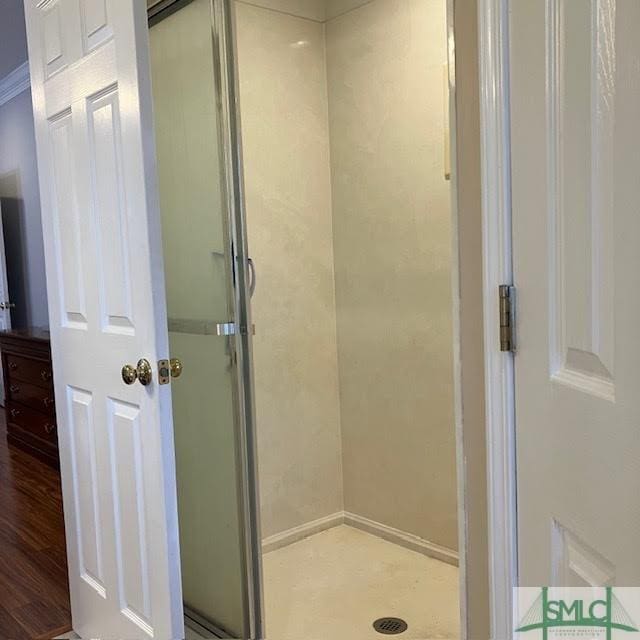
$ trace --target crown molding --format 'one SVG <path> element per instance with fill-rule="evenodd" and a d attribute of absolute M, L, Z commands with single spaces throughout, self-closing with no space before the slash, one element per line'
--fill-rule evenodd
<path fill-rule="evenodd" d="M 0 80 L 0 106 L 1 106 L 27 89 L 30 85 L 29 65 L 27 60 Z"/>

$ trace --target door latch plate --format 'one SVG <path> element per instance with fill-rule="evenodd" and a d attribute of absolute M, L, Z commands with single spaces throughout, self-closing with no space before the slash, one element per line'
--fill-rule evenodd
<path fill-rule="evenodd" d="M 168 359 L 162 359 L 158 361 L 158 372 L 159 384 L 162 385 L 169 384 L 171 380 L 170 373 L 171 375 L 170 363 Z"/>

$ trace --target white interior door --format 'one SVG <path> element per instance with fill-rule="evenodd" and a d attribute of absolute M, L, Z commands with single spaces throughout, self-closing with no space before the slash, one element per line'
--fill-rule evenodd
<path fill-rule="evenodd" d="M 514 267 L 518 296 L 518 352 L 515 359 L 520 584 L 569 586 L 606 585 L 634 586 L 640 583 L 640 556 L 636 549 L 640 533 L 640 343 L 636 332 L 640 310 L 640 255 L 637 244 L 640 233 L 640 124 L 640 49 L 638 45 L 640 3 L 636 0 L 549 0 L 534 2 L 512 2 L 510 16 Z"/>
<path fill-rule="evenodd" d="M 157 360 L 169 356 L 153 141 L 146 5 L 140 0 L 25 0 L 40 182 L 49 300 L 49 309 L 66 526 L 74 629 L 84 638 L 183 638 L 183 631 L 170 385 L 159 386 Z M 146 387 L 138 381 L 127 387 L 121 377 L 121 367 L 144 358 L 150 362 L 154 380 Z"/>
<path fill-rule="evenodd" d="M 2 208 L 0 203 L 0 331 L 11 329 L 10 300 L 9 296 L 7 272 L 5 247 L 4 240 L 2 216 Z M 0 367 L 0 405 L 5 406 L 5 398 L 3 378 L 3 373 Z"/>
<path fill-rule="evenodd" d="M 7 271 L 5 246 L 4 239 L 2 215 L 2 208 L 0 203 L 0 330 L 4 330 L 11 329 L 11 320 L 10 309 L 12 304 L 9 295 Z M 2 389 L 1 384 L 0 389 Z"/>

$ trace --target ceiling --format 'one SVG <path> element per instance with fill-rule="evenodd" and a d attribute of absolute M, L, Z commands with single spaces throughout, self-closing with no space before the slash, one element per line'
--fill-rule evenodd
<path fill-rule="evenodd" d="M 26 61 L 28 56 L 24 18 L 23 0 L 0 0 L 0 79 L 4 78 L 7 74 Z"/>
<path fill-rule="evenodd" d="M 244 0 L 247 2 L 261 7 L 278 11 L 320 22 L 324 22 L 368 3 L 371 0 Z M 160 0 L 146 0 L 149 4 Z"/>

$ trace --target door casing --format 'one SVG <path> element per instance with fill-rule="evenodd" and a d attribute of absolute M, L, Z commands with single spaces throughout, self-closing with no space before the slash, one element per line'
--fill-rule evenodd
<path fill-rule="evenodd" d="M 491 638 L 498 640 L 512 636 L 513 587 L 518 586 L 516 451 L 514 354 L 500 352 L 499 311 L 497 300 L 499 284 L 513 284 L 511 220 L 510 125 L 508 0 L 479 0 L 478 17 L 480 72 L 481 157 L 482 177 L 483 275 L 486 427 L 490 613 L 491 617 Z"/>

